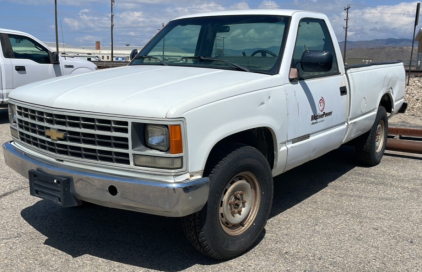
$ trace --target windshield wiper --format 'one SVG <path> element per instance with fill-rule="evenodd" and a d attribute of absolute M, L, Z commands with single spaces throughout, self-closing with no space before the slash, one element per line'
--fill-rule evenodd
<path fill-rule="evenodd" d="M 162 65 L 167 66 L 169 65 L 160 59 L 156 57 L 152 56 L 143 55 L 141 56 L 136 57 L 136 59 L 140 58 L 144 58 L 144 59 L 146 58 L 158 60 Z"/>
<path fill-rule="evenodd" d="M 204 60 L 217 61 L 221 61 L 230 64 L 238 69 L 243 71 L 250 72 L 250 70 L 245 67 L 242 66 L 227 60 L 222 59 L 218 58 L 213 58 L 201 56 L 196 56 L 198 57 L 184 57 L 181 59 L 191 59 Z"/>

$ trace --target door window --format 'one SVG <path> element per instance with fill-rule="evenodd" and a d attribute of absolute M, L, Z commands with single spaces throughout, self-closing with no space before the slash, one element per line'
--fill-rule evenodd
<path fill-rule="evenodd" d="M 293 56 L 292 64 L 292 68 L 297 68 L 301 77 L 305 79 L 315 77 L 326 76 L 339 74 L 338 66 L 335 52 L 332 40 L 324 20 L 310 19 L 302 19 L 299 24 L 297 39 Z M 330 52 L 333 56 L 333 62 L 332 69 L 327 72 L 304 72 L 301 68 L 300 62 L 303 54 L 306 51 L 314 51 L 323 51 Z"/>
<path fill-rule="evenodd" d="M 19 59 L 29 59 L 41 64 L 45 64 L 50 63 L 49 51 L 38 43 L 27 37 L 23 36 L 9 34 L 8 36 L 10 41 L 11 46 L 14 54 L 14 58 Z"/>

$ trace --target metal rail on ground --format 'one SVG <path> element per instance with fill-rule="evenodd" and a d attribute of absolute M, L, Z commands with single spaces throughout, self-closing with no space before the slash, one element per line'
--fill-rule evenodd
<path fill-rule="evenodd" d="M 388 134 L 398 136 L 397 139 L 388 138 L 386 149 L 388 150 L 402 152 L 420 154 L 422 154 L 422 129 L 418 129 L 398 128 L 392 127 L 388 129 Z M 401 137 L 406 136 L 406 139 Z"/>

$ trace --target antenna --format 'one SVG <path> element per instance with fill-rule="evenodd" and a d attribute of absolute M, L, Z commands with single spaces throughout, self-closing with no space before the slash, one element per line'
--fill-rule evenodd
<path fill-rule="evenodd" d="M 114 50 L 113 50 L 114 45 L 113 36 L 114 20 L 114 6 L 115 0 L 111 0 L 111 62 L 113 62 L 113 56 Z"/>
<path fill-rule="evenodd" d="M 346 27 L 344 27 L 345 31 L 345 35 L 344 50 L 343 60 L 345 65 L 346 65 L 346 57 L 347 43 L 348 29 L 349 13 L 350 5 L 349 5 L 343 10 L 346 10 L 346 20 L 345 18 L 346 23 Z"/>
<path fill-rule="evenodd" d="M 59 49 L 58 38 L 58 34 L 57 17 L 57 0 L 55 0 L 55 27 L 56 41 L 56 45 L 57 57 L 57 61 L 59 58 Z"/>
<path fill-rule="evenodd" d="M 62 20 L 60 20 L 61 30 L 63 44 L 64 54 L 66 54 L 65 48 L 65 44 L 63 31 L 62 26 Z"/>

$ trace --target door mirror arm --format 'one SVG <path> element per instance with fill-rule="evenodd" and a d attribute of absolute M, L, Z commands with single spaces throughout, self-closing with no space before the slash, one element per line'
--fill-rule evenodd
<path fill-rule="evenodd" d="M 297 68 L 292 68 L 290 69 L 289 80 L 292 82 L 296 82 L 300 80 L 299 71 Z"/>

